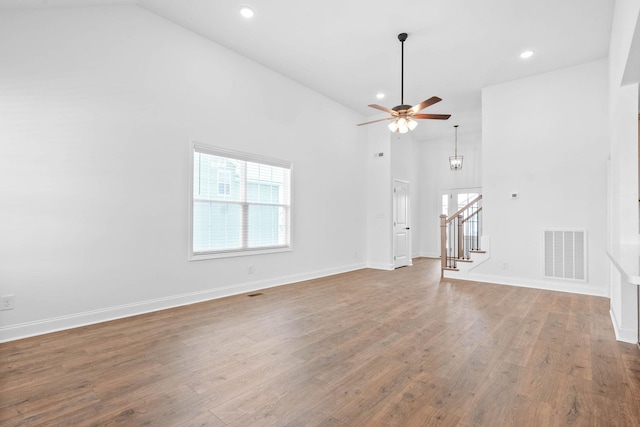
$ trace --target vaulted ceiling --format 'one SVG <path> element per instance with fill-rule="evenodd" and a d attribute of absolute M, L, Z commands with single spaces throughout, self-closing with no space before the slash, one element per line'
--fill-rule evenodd
<path fill-rule="evenodd" d="M 384 117 L 382 112 L 368 108 L 367 104 L 376 103 L 389 107 L 400 104 L 400 44 L 396 35 L 404 31 L 410 35 L 405 45 L 404 101 L 408 104 L 416 104 L 434 95 L 444 100 L 424 111 L 431 113 L 452 113 L 452 118 L 446 122 L 422 121 L 414 133 L 416 138 L 423 139 L 452 134 L 452 125 L 459 124 L 461 133 L 480 130 L 481 88 L 487 86 L 607 57 L 615 0 L 407 0 L 396 2 L 385 0 L 325 0 L 313 2 L 284 0 L 0 0 L 0 8 L 95 6 L 119 4 L 135 4 L 272 69 L 364 115 L 362 119 Z M 249 20 L 239 15 L 239 7 L 246 4 L 255 10 L 255 16 Z M 518 55 L 525 50 L 533 50 L 534 56 L 524 61 Z M 380 91 L 386 95 L 381 101 L 375 97 Z M 302 104 L 291 108 L 307 108 Z"/>

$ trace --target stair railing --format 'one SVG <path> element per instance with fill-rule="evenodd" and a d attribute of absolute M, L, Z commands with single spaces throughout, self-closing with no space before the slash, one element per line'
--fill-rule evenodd
<path fill-rule="evenodd" d="M 470 259 L 470 252 L 481 250 L 482 220 L 481 214 L 482 210 L 482 196 L 481 194 L 449 217 L 445 214 L 440 215 L 441 239 L 441 266 L 442 274 L 444 274 L 444 270 L 457 270 L 457 263 L 460 261 L 466 261 Z"/>

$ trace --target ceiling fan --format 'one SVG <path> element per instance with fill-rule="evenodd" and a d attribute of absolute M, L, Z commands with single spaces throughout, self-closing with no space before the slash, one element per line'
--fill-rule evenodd
<path fill-rule="evenodd" d="M 417 123 L 414 119 L 424 119 L 447 120 L 452 115 L 448 114 L 416 114 L 420 111 L 442 100 L 441 98 L 434 96 L 414 106 L 404 104 L 403 88 L 404 72 L 404 43 L 408 37 L 407 33 L 401 33 L 397 36 L 401 44 L 401 105 L 396 106 L 391 109 L 375 104 L 371 104 L 367 106 L 392 114 L 391 117 L 376 120 L 358 124 L 357 126 L 365 125 L 382 121 L 393 120 L 388 127 L 393 132 L 405 133 L 416 128 Z"/>

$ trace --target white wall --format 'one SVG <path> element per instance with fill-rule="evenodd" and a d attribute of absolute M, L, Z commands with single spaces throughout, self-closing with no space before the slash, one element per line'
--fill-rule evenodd
<path fill-rule="evenodd" d="M 474 277 L 481 280 L 599 295 L 608 294 L 605 247 L 606 239 L 606 175 L 608 130 L 607 63 L 602 60 L 490 87 L 483 89 L 482 182 L 483 187 L 484 235 L 491 238 L 491 258 L 475 270 Z M 549 279 L 543 278 L 543 229 L 586 229 L 588 233 L 588 278 L 586 282 Z M 520 199 L 510 200 L 510 192 L 519 192 Z"/>
<path fill-rule="evenodd" d="M 393 269 L 395 265 L 393 257 L 393 186 L 396 179 L 409 182 L 411 242 L 411 257 L 420 256 L 420 248 L 421 206 L 420 195 L 422 184 L 419 171 L 421 166 L 419 157 L 415 155 L 417 150 L 415 142 L 411 133 L 404 134 L 390 133 L 385 126 L 368 126 L 366 135 L 367 141 L 367 229 L 368 267 L 387 270 Z"/>
<path fill-rule="evenodd" d="M 391 239 L 392 235 L 391 220 L 392 210 L 390 193 L 391 189 L 391 169 L 389 136 L 387 128 L 381 129 L 377 126 L 368 126 L 361 131 L 366 146 L 364 155 L 366 160 L 366 211 L 365 217 L 367 230 L 366 237 L 366 251 L 367 267 L 388 270 L 393 268 Z"/>
<path fill-rule="evenodd" d="M 0 294 L 15 294 L 15 310 L 0 312 L 0 341 L 83 324 L 363 267 L 366 254 L 366 206 L 365 175 L 369 150 L 355 125 L 363 117 L 261 66 L 135 6 L 7 11 L 0 13 L 0 234 Z M 191 140 L 293 161 L 293 252 L 192 262 L 187 261 L 189 146 Z"/>
<path fill-rule="evenodd" d="M 419 193 L 419 189 L 422 184 L 418 179 L 419 169 L 419 163 L 416 162 L 416 143 L 413 137 L 413 133 L 409 132 L 405 134 L 390 133 L 391 163 L 391 169 L 392 189 L 394 180 L 400 180 L 409 182 L 409 202 L 410 208 L 409 217 L 411 249 L 410 248 L 411 258 L 419 256 L 420 212 L 420 205 L 418 197 Z M 393 209 L 393 193 L 391 193 L 392 203 Z M 392 214 L 392 223 L 393 221 L 393 212 Z"/>
<path fill-rule="evenodd" d="M 475 131 L 466 132 L 461 126 L 458 130 L 458 154 L 463 156 L 463 169 L 456 171 L 451 171 L 448 158 L 454 154 L 455 132 L 453 126 L 457 123 L 454 116 L 449 120 L 451 124 L 451 136 L 446 138 L 417 141 L 418 153 L 416 157 L 420 159 L 419 182 L 420 182 L 419 195 L 421 204 L 420 209 L 420 255 L 428 257 L 440 257 L 440 233 L 441 193 L 446 190 L 482 187 L 482 167 L 481 132 Z"/>
<path fill-rule="evenodd" d="M 608 174 L 608 249 L 621 244 L 640 244 L 639 230 L 638 185 L 638 121 L 638 83 L 640 76 L 629 71 L 640 62 L 640 51 L 631 47 L 640 40 L 640 2 L 636 0 L 617 0 L 613 19 L 609 58 L 609 97 L 610 121 L 609 134 L 610 138 Z M 637 286 L 629 284 L 610 262 L 610 281 L 611 315 L 618 340 L 637 342 Z"/>
<path fill-rule="evenodd" d="M 419 162 L 415 154 L 416 146 L 411 133 L 404 134 L 390 133 L 385 126 L 376 125 L 366 128 L 367 160 L 367 262 L 368 267 L 379 269 L 390 270 L 394 268 L 393 251 L 393 187 L 395 179 L 409 182 L 410 196 L 411 256 L 419 256 L 420 203 L 419 196 L 421 185 L 418 172 Z"/>

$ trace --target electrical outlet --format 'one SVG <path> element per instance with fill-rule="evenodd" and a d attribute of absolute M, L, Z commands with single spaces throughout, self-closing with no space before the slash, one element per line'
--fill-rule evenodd
<path fill-rule="evenodd" d="M 247 268 L 247 274 L 253 274 L 254 270 L 253 266 L 251 265 L 250 264 Z"/>
<path fill-rule="evenodd" d="M 0 296 L 0 311 L 10 310 L 14 310 L 15 300 L 15 296 L 13 295 L 7 295 L 3 296 Z"/>
<path fill-rule="evenodd" d="M 509 264 L 506 262 L 504 262 L 503 265 L 503 270 L 508 270 L 509 268 Z"/>

